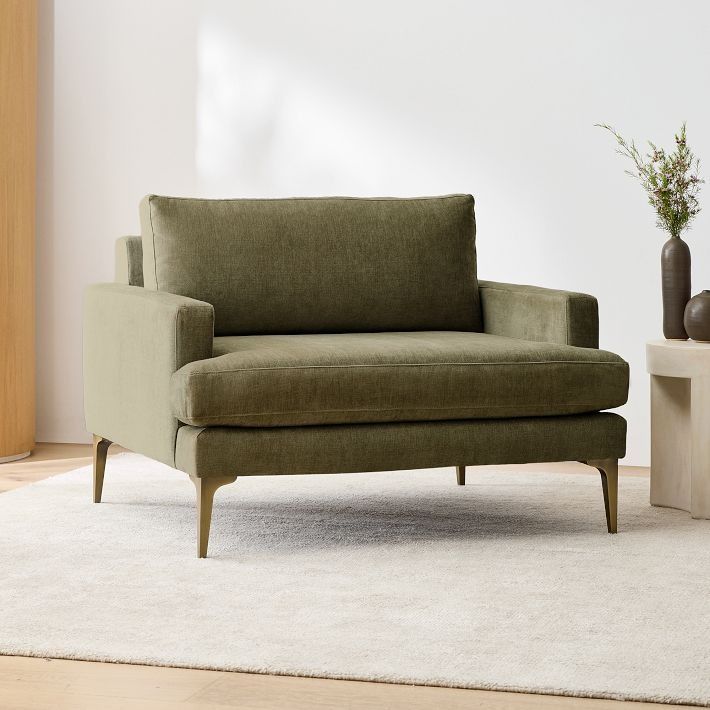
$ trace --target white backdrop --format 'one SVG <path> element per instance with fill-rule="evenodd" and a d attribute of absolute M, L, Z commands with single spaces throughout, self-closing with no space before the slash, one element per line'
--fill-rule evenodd
<path fill-rule="evenodd" d="M 660 336 L 659 254 L 664 238 L 639 186 L 626 176 L 610 136 L 592 125 L 605 120 L 636 139 L 652 138 L 670 148 L 674 130 L 687 119 L 690 145 L 710 162 L 710 43 L 710 4 L 704 1 L 512 0 L 499 2 L 367 0 L 344 4 L 320 0 L 239 2 L 186 0 L 41 0 L 39 209 L 38 214 L 38 441 L 84 441 L 81 381 L 81 301 L 84 284 L 112 279 L 114 238 L 138 232 L 137 201 L 146 193 L 207 196 L 412 195 L 471 192 L 477 201 L 479 269 L 480 277 L 591 292 L 600 300 L 601 346 L 619 353 L 632 364 L 630 402 L 621 412 L 629 419 L 628 464 L 648 464 L 648 388 L 643 342 Z M 710 184 L 703 196 L 708 207 L 687 237 L 693 253 L 694 293 L 710 286 Z"/>

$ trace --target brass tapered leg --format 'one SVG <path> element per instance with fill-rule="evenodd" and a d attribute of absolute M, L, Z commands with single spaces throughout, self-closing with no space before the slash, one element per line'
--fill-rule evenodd
<path fill-rule="evenodd" d="M 93 434 L 93 497 L 94 503 L 100 503 L 101 501 L 104 476 L 108 450 L 112 442 L 100 436 Z"/>
<path fill-rule="evenodd" d="M 456 466 L 457 480 L 457 485 L 465 485 L 466 471 L 466 466 Z"/>
<path fill-rule="evenodd" d="M 198 525 L 197 544 L 198 558 L 205 558 L 207 554 L 214 495 L 219 487 L 235 482 L 237 476 L 231 476 L 209 477 L 202 478 L 195 476 L 190 476 L 196 488 L 196 495 L 198 518 Z"/>
<path fill-rule="evenodd" d="M 604 459 L 602 460 L 590 460 L 583 462 L 588 465 L 597 468 L 601 475 L 608 533 L 617 533 L 617 511 L 618 489 L 618 459 Z"/>

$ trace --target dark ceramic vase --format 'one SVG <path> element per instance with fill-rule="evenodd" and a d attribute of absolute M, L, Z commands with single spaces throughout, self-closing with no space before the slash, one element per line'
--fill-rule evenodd
<path fill-rule="evenodd" d="M 686 305 L 690 299 L 691 287 L 691 259 L 689 247 L 680 237 L 671 237 L 663 246 L 661 256 L 662 289 L 663 305 L 663 332 L 666 339 L 688 340 L 688 335 L 684 326 L 684 315 Z"/>
<path fill-rule="evenodd" d="M 710 342 L 710 290 L 704 290 L 689 300 L 685 310 L 684 324 L 688 335 L 694 340 L 704 342 Z"/>

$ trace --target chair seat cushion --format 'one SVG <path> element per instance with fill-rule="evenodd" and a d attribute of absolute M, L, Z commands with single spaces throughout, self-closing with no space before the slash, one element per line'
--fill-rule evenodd
<path fill-rule="evenodd" d="M 184 423 L 196 426 L 236 426 L 259 427 L 313 425 L 370 422 L 415 421 L 541 416 L 591 412 L 621 406 L 628 397 L 628 366 L 619 356 L 600 350 L 521 340 L 471 332 L 435 331 L 425 332 L 235 336 L 218 337 L 214 339 L 213 358 L 189 363 L 172 375 L 171 396 L 174 415 Z"/>

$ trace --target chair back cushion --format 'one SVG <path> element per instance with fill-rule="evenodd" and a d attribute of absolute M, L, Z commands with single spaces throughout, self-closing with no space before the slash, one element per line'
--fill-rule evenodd
<path fill-rule="evenodd" d="M 482 330 L 476 268 L 474 201 L 470 195 L 405 199 L 317 198 L 212 200 L 150 196 L 141 201 L 144 279 L 145 287 L 207 301 L 215 307 L 215 335 L 438 330 L 478 331 Z"/>

